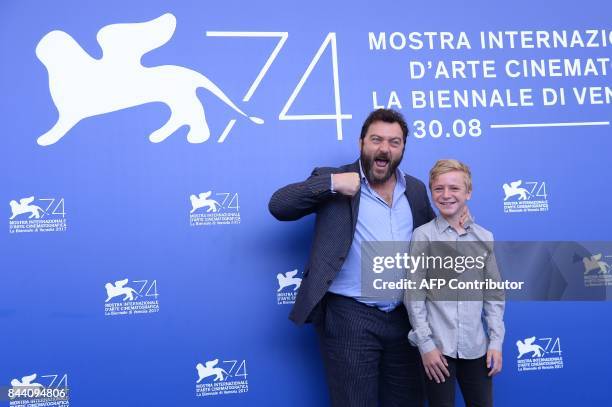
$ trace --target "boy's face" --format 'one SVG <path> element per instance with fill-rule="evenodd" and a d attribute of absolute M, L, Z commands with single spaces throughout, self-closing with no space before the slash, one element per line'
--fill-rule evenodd
<path fill-rule="evenodd" d="M 458 216 L 462 213 L 466 205 L 467 200 L 471 199 L 471 192 L 467 191 L 465 175 L 462 171 L 452 171 L 440 175 L 433 180 L 432 185 L 432 198 L 441 215 L 446 218 Z"/>

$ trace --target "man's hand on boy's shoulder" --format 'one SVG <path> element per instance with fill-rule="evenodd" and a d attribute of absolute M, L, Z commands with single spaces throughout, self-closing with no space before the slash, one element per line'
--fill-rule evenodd
<path fill-rule="evenodd" d="M 466 205 L 464 209 L 464 210 L 460 217 L 459 222 L 462 228 L 468 221 L 470 221 L 474 222 L 468 207 Z"/>

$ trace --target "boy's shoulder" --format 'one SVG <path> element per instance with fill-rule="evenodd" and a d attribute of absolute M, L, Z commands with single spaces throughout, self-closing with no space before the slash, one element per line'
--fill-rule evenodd
<path fill-rule="evenodd" d="M 412 240 L 427 241 L 431 240 L 432 236 L 435 236 L 437 226 L 436 221 L 437 217 L 430 221 L 414 229 L 412 236 Z"/>
<path fill-rule="evenodd" d="M 494 240 L 492 232 L 480 225 L 475 223 L 475 222 L 470 223 L 470 227 L 473 231 L 481 240 L 486 241 L 492 241 Z"/>
<path fill-rule="evenodd" d="M 436 236 L 439 231 L 439 227 L 448 223 L 439 216 L 426 223 L 413 230 L 413 240 L 425 241 L 432 240 L 432 236 Z M 473 232 L 481 241 L 494 241 L 493 233 L 482 226 L 472 221 L 469 225 Z"/>

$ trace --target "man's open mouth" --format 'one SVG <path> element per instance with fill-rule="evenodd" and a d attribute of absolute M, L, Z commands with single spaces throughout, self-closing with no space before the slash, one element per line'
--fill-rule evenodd
<path fill-rule="evenodd" d="M 378 158 L 374 160 L 376 167 L 380 168 L 384 168 L 388 165 L 389 161 L 388 159 L 382 158 Z"/>

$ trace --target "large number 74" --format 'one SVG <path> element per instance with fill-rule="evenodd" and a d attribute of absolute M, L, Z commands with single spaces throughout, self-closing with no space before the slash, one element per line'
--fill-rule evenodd
<path fill-rule="evenodd" d="M 341 105 L 338 69 L 338 59 L 337 50 L 336 33 L 330 31 L 319 48 L 286 102 L 279 115 L 279 120 L 334 120 L 336 123 L 337 137 L 338 141 L 343 139 L 342 125 L 342 120 L 351 119 L 352 115 L 342 113 Z M 288 114 L 288 112 L 324 52 L 329 46 L 331 50 L 333 83 L 334 105 L 335 109 L 333 114 Z M 288 32 L 255 32 L 233 31 L 206 31 L 207 37 L 278 38 L 278 43 L 269 56 L 267 60 L 243 97 L 243 102 L 248 102 L 251 98 L 262 80 L 270 68 L 288 38 Z M 219 144 L 225 140 L 237 120 L 230 120 L 218 140 Z"/>

